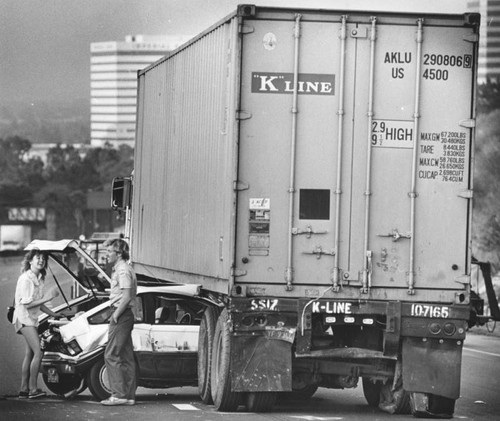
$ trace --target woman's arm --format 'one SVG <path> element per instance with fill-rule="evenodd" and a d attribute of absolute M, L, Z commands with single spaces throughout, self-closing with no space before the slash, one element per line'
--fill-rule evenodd
<path fill-rule="evenodd" d="M 59 317 L 60 315 L 56 313 L 43 304 L 40 307 L 41 311 L 42 311 L 50 316 L 55 317 Z"/>

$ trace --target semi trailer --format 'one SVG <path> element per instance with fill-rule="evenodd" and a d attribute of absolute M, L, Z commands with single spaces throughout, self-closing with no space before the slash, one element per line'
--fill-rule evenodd
<path fill-rule="evenodd" d="M 233 411 L 242 403 L 251 411 L 269 411 L 280 394 L 304 398 L 312 395 L 318 387 L 342 389 L 362 385 L 367 402 L 392 413 L 411 412 L 416 416 L 451 417 L 460 394 L 461 356 L 471 311 L 471 225 L 476 85 L 480 16 L 476 14 L 428 14 L 299 9 L 240 5 L 233 13 L 138 74 L 138 99 L 134 176 L 114 180 L 113 207 L 127 211 L 132 262 L 139 277 L 155 281 L 203 285 L 203 292 L 215 304 L 204 312 L 199 336 L 198 381 L 201 398 L 221 411 Z"/>

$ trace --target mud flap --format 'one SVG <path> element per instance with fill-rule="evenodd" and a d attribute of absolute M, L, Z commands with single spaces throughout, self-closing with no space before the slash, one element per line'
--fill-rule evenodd
<path fill-rule="evenodd" d="M 292 343 L 284 340 L 272 339 L 263 335 L 257 336 L 233 336 L 231 363 L 231 390 L 235 392 L 242 392 L 291 391 L 292 381 Z"/>
<path fill-rule="evenodd" d="M 458 340 L 445 340 L 431 339 L 408 337 L 403 338 L 402 358 L 403 368 L 403 388 L 407 391 L 413 392 L 428 393 L 452 399 L 458 399 L 460 394 L 461 363 L 462 351 L 462 341 Z"/>

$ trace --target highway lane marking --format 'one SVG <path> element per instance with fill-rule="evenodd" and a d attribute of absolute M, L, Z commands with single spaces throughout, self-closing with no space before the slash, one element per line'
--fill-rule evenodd
<path fill-rule="evenodd" d="M 194 405 L 186 404 L 171 404 L 175 407 L 180 410 L 198 410 L 200 409 L 193 406 Z"/>
<path fill-rule="evenodd" d="M 327 417 L 307 416 L 292 416 L 291 418 L 303 419 L 309 421 L 332 421 L 341 420 L 344 418 L 340 417 Z"/>
<path fill-rule="evenodd" d="M 500 354 L 497 354 L 485 351 L 478 350 L 466 347 L 464 347 L 464 350 L 472 352 L 480 353 L 481 354 L 493 356 L 498 357 L 500 357 Z"/>

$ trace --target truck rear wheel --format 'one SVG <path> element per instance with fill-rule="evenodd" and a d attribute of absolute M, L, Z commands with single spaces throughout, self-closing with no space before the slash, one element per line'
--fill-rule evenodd
<path fill-rule="evenodd" d="M 214 307 L 207 307 L 203 315 L 200 326 L 198 342 L 198 360 L 197 364 L 198 372 L 198 389 L 201 400 L 206 404 L 212 404 L 213 402 L 211 392 L 211 365 L 214 336 L 218 313 L 218 309 Z"/>
<path fill-rule="evenodd" d="M 271 410 L 276 402 L 277 397 L 275 392 L 249 392 L 246 396 L 246 407 L 248 412 L 266 412 Z"/>
<path fill-rule="evenodd" d="M 414 393 L 410 393 L 410 402 L 411 412 L 414 417 L 421 418 L 435 418 L 448 419 L 453 417 L 455 406 L 455 399 L 448 398 L 432 394 Z"/>
<path fill-rule="evenodd" d="M 211 366 L 211 385 L 212 397 L 216 411 L 235 411 L 239 405 L 240 399 L 240 394 L 231 391 L 230 360 L 231 352 L 229 322 L 229 315 L 227 309 L 224 309 L 217 320 L 214 336 Z"/>

